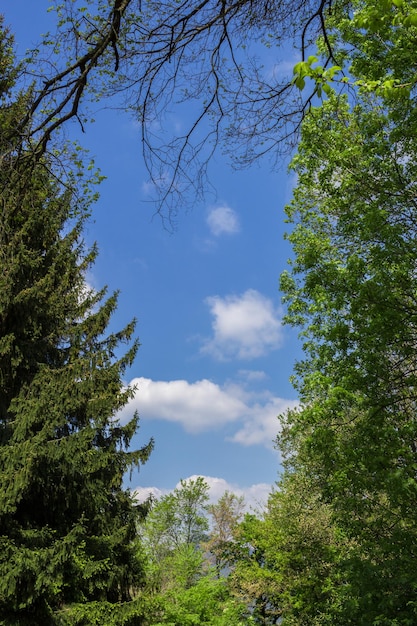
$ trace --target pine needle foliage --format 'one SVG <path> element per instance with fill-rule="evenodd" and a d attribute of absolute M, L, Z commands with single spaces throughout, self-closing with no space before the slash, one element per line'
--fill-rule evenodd
<path fill-rule="evenodd" d="M 133 452 L 127 449 L 139 425 L 136 414 L 125 426 L 116 417 L 133 392 L 123 385 L 122 375 L 134 358 L 139 344 L 133 339 L 134 321 L 115 334 L 106 330 L 117 305 L 117 293 L 107 297 L 105 289 L 97 293 L 87 286 L 86 273 L 97 256 L 96 248 L 85 249 L 83 230 L 94 195 L 86 193 L 89 183 L 67 147 L 62 146 L 61 159 L 68 159 L 67 179 L 55 179 L 52 157 L 36 158 L 24 136 L 27 129 L 18 125 L 30 103 L 30 90 L 18 94 L 15 84 L 20 71 L 13 58 L 13 41 L 3 28 L 0 41 L 0 187 L 0 623 L 11 625 L 40 624 L 129 623 L 116 614 L 125 615 L 144 576 L 137 554 L 137 520 L 141 513 L 123 484 L 124 474 L 148 460 L 153 442 Z M 121 344 L 127 344 L 126 352 L 120 356 Z"/>

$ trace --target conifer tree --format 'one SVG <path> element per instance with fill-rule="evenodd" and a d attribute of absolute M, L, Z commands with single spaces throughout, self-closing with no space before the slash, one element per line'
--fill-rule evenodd
<path fill-rule="evenodd" d="M 31 92 L 16 93 L 15 82 L 20 72 L 13 59 L 12 38 L 3 29 L 0 44 L 0 218 L 0 623 L 9 625 L 40 624 L 141 624 L 133 597 L 143 577 L 135 546 L 137 521 L 140 511 L 122 483 L 125 472 L 147 460 L 153 442 L 134 452 L 127 449 L 138 425 L 136 416 L 124 426 L 117 420 L 117 412 L 126 404 L 132 392 L 122 384 L 122 373 L 132 362 L 139 344 L 132 340 L 134 322 L 118 333 L 105 333 L 117 302 L 117 294 L 105 298 L 105 289 L 97 293 L 86 286 L 86 272 L 96 258 L 96 249 L 86 250 L 82 234 L 90 202 L 80 169 L 74 163 L 65 181 L 54 178 L 52 158 L 37 158 L 24 138 L 26 130 L 17 124 L 30 104 Z M 120 357 L 119 345 L 128 342 L 127 352 Z"/>

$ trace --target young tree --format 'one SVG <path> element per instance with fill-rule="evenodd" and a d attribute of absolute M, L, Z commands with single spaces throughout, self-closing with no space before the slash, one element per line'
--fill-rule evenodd
<path fill-rule="evenodd" d="M 280 608 L 281 624 L 288 626 L 342 626 L 348 623 L 355 624 L 357 618 L 350 580 L 350 567 L 353 560 L 361 557 L 360 548 L 355 540 L 349 539 L 335 520 L 331 505 L 324 501 L 312 478 L 302 470 L 283 477 L 269 499 L 263 529 L 265 545 L 265 565 L 274 576 L 275 587 L 271 584 L 272 605 Z M 345 609 L 349 604 L 351 609 L 350 613 Z"/>
<path fill-rule="evenodd" d="M 245 603 L 235 597 L 230 591 L 226 577 L 219 578 L 207 559 L 207 540 L 209 528 L 208 511 L 208 485 L 201 476 L 194 480 L 182 481 L 178 487 L 155 503 L 141 528 L 143 535 L 143 544 L 148 557 L 147 578 L 147 586 L 144 597 L 147 618 L 145 624 L 151 626 L 199 626 L 203 624 L 210 626 L 239 626 L 247 612 Z"/>
<path fill-rule="evenodd" d="M 229 591 L 226 580 L 213 577 L 212 575 L 205 575 L 200 578 L 190 587 L 186 589 L 181 588 L 173 589 L 158 602 L 148 614 L 149 616 L 146 626 L 194 626 L 239 626 L 253 624 L 253 620 L 247 613 L 245 603 L 237 600 Z"/>
<path fill-rule="evenodd" d="M 0 622 L 17 625 L 83 623 L 127 624 L 135 609 L 129 602 L 144 578 L 142 567 L 136 556 L 136 523 L 139 513 L 129 492 L 122 487 L 124 473 L 147 460 L 153 442 L 136 451 L 126 451 L 138 424 L 137 416 L 123 426 L 116 415 L 133 393 L 124 387 L 121 375 L 132 362 L 138 345 L 135 341 L 124 355 L 119 355 L 119 345 L 131 341 L 134 323 L 116 333 L 105 333 L 116 304 L 116 294 L 104 300 L 105 290 L 96 293 L 87 286 L 85 276 L 96 255 L 96 249 L 86 251 L 81 234 L 93 196 L 87 197 L 88 180 L 83 186 L 83 173 L 74 166 L 65 180 L 56 180 L 49 158 L 35 159 L 22 139 L 26 131 L 17 125 L 31 105 L 32 92 L 16 93 L 13 85 L 21 68 L 14 66 L 11 37 L 3 29 L 0 42 L 0 66 L 3 71 L 0 86 L 0 214 L 0 498 Z"/>
<path fill-rule="evenodd" d="M 243 516 L 244 509 L 245 505 L 243 496 L 238 496 L 232 492 L 226 491 L 216 503 L 208 505 L 207 510 L 211 517 L 211 528 L 208 539 L 203 547 L 213 556 L 215 568 L 219 577 L 224 569 L 229 565 L 230 559 L 230 553 L 233 549 L 234 539 L 234 533 Z"/>
<path fill-rule="evenodd" d="M 184 588 L 189 588 L 201 574 L 204 560 L 200 547 L 205 538 L 209 526 L 206 511 L 208 499 L 208 486 L 202 477 L 198 477 L 194 480 L 182 481 L 179 487 L 156 502 L 150 510 L 143 528 L 144 541 L 147 546 L 156 588 L 163 589 L 179 585 Z"/>

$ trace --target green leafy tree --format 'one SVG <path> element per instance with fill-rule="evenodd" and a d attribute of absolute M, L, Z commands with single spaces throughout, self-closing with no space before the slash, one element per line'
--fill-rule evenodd
<path fill-rule="evenodd" d="M 325 82 L 328 101 L 311 111 L 303 123 L 301 142 L 292 166 L 298 177 L 293 200 L 287 211 L 289 222 L 295 226 L 289 236 L 295 254 L 290 272 L 283 274 L 282 285 L 289 307 L 287 321 L 302 328 L 306 358 L 297 364 L 294 378 L 303 406 L 285 416 L 280 445 L 287 458 L 287 473 L 308 475 L 322 503 L 330 508 L 332 521 L 351 546 L 348 554 L 342 554 L 337 566 L 345 585 L 333 587 L 331 607 L 339 606 L 337 614 L 326 608 L 321 619 L 336 623 L 369 624 L 413 624 L 416 619 L 414 560 L 416 556 L 417 529 L 413 512 L 416 505 L 416 362 L 415 321 L 416 211 L 415 72 L 416 2 L 397 1 L 374 3 L 363 1 L 334 4 L 333 14 L 326 19 L 327 35 L 341 66 L 326 76 L 316 56 L 295 68 L 294 80 L 302 90 L 308 78 Z M 342 85 L 349 85 L 348 98 L 336 94 Z M 292 593 L 307 607 L 295 587 Z"/>
<path fill-rule="evenodd" d="M 193 480 L 181 481 L 180 486 L 154 503 L 141 529 L 147 559 L 147 584 L 144 597 L 146 607 L 146 626 L 158 626 L 164 624 L 172 626 L 198 626 L 202 624 L 209 626 L 238 626 L 246 612 L 245 604 L 230 593 L 227 580 L 217 576 L 207 559 L 207 552 L 209 524 L 208 513 L 211 507 L 208 503 L 208 485 L 201 476 Z"/>
<path fill-rule="evenodd" d="M 269 499 L 263 530 L 267 566 L 275 575 L 275 593 L 272 597 L 275 605 L 280 609 L 281 623 L 286 626 L 333 626 L 356 622 L 350 579 L 350 565 L 354 556 L 360 556 L 360 548 L 353 539 L 349 539 L 335 520 L 331 506 L 323 500 L 322 495 L 311 478 L 301 470 L 283 477 Z"/>
<path fill-rule="evenodd" d="M 105 333 L 116 304 L 116 294 L 104 300 L 105 290 L 97 293 L 88 287 L 84 276 L 96 257 L 96 249 L 86 250 L 81 236 L 93 196 L 86 193 L 90 183 L 74 165 L 65 180 L 55 179 L 52 159 L 35 157 L 25 142 L 25 130 L 16 123 L 32 105 L 32 92 L 16 93 L 14 83 L 21 68 L 14 66 L 11 37 L 3 29 L 0 42 L 0 65 L 3 71 L 0 92 L 0 240 L 1 275 L 0 282 L 0 621 L 6 625 L 128 623 L 133 592 L 142 584 L 143 570 L 135 555 L 136 527 L 139 511 L 122 484 L 125 472 L 147 460 L 153 443 L 130 453 L 126 450 L 138 425 L 137 416 L 123 426 L 116 416 L 133 392 L 123 386 L 122 375 L 135 356 L 138 342 L 132 342 L 133 323 L 117 333 Z M 124 355 L 120 355 L 120 343 L 132 344 Z"/>
<path fill-rule="evenodd" d="M 347 539 L 334 521 L 331 507 L 322 501 L 321 495 L 310 478 L 300 471 L 284 477 L 270 496 L 262 518 L 248 513 L 234 531 L 234 542 L 229 546 L 228 555 L 229 573 L 227 579 L 228 590 L 244 607 L 244 622 L 268 626 L 279 623 L 288 626 L 327 626 L 346 623 L 346 615 L 340 612 L 341 597 L 350 598 L 348 563 L 355 545 L 353 541 Z"/>
<path fill-rule="evenodd" d="M 345 598 L 345 623 L 366 624 L 409 624 L 415 621 L 415 570 L 412 565 L 417 551 L 417 529 L 414 513 L 417 495 L 415 475 L 417 435 L 415 417 L 416 362 L 414 317 L 416 313 L 415 270 L 417 258 L 415 220 L 416 145 L 412 128 L 409 101 L 404 104 L 403 124 L 398 124 L 387 101 L 373 94 L 359 98 L 354 107 L 336 96 L 311 113 L 303 125 L 302 140 L 292 166 L 299 177 L 292 202 L 287 211 L 294 228 L 289 237 L 295 253 L 291 271 L 281 278 L 289 307 L 288 322 L 302 326 L 306 358 L 296 365 L 295 382 L 303 407 L 287 415 L 281 440 L 289 468 L 312 476 L 318 493 L 330 507 L 339 528 L 360 547 L 349 565 L 350 600 Z"/>
<path fill-rule="evenodd" d="M 209 525 L 206 513 L 208 500 L 208 486 L 202 477 L 198 477 L 194 480 L 181 481 L 180 486 L 170 493 L 164 496 L 152 506 L 142 530 L 145 543 L 148 547 L 149 556 L 156 583 L 157 588 L 163 589 L 178 584 L 185 589 L 191 585 L 201 573 L 204 559 L 200 547 L 206 536 Z"/>
<path fill-rule="evenodd" d="M 231 594 L 225 579 L 220 579 L 210 574 L 206 574 L 198 579 L 194 584 L 186 589 L 182 588 L 173 588 L 163 595 L 155 597 L 148 614 L 146 626 L 199 626 L 203 624 L 207 626 L 241 626 L 254 623 L 251 616 L 248 616 L 245 603 L 240 601 Z"/>

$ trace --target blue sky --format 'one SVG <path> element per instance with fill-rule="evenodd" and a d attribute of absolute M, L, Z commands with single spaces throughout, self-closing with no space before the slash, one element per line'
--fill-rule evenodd
<path fill-rule="evenodd" d="M 150 202 L 148 177 L 141 159 L 139 129 L 134 120 L 122 112 L 103 109 L 94 113 L 95 121 L 81 137 L 75 126 L 68 126 L 67 136 L 77 136 L 95 159 L 96 164 L 107 178 L 100 188 L 101 196 L 86 230 L 86 241 L 98 243 L 99 257 L 88 278 L 92 287 L 121 291 L 118 310 L 112 321 L 112 329 L 118 329 L 135 317 L 141 345 L 136 361 L 127 374 L 127 383 L 138 385 L 134 401 L 125 410 L 123 418 L 137 409 L 141 417 L 140 430 L 132 442 L 139 446 L 152 436 L 155 440 L 155 449 L 149 461 L 132 479 L 131 486 L 145 491 L 155 487 L 158 493 L 174 488 L 179 480 L 198 475 L 207 477 L 214 498 L 227 488 L 246 495 L 250 502 L 263 501 L 277 477 L 280 457 L 271 444 L 279 425 L 275 415 L 296 403 L 296 395 L 289 382 L 295 358 L 301 356 L 296 331 L 281 325 L 283 311 L 278 286 L 279 275 L 292 251 L 282 237 L 286 229 L 283 207 L 290 200 L 292 180 L 284 163 L 273 171 L 267 160 L 243 171 L 234 171 L 219 151 L 211 163 L 209 173 L 215 191 L 192 209 L 180 211 L 174 233 L 167 230 Z M 16 0 L 2 10 L 16 37 L 17 50 L 21 53 L 47 29 L 46 1 Z M 172 123 L 181 124 L 183 119 L 177 116 Z"/>

